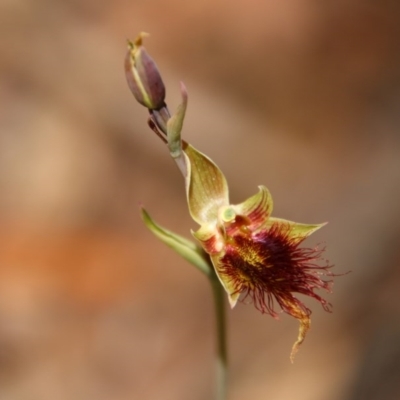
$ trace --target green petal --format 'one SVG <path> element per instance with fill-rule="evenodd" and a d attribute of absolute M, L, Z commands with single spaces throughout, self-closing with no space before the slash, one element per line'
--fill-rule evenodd
<path fill-rule="evenodd" d="M 183 148 L 188 160 L 187 167 L 186 187 L 189 210 L 192 218 L 200 225 L 216 221 L 218 217 L 218 211 L 220 207 L 228 205 L 228 186 L 225 178 L 222 172 L 213 161 L 190 145 L 183 142 Z"/>
<path fill-rule="evenodd" d="M 204 224 L 195 232 L 192 231 L 192 235 L 201 243 L 204 250 L 210 255 L 214 255 L 221 252 L 224 246 L 224 239 L 221 233 L 217 228 L 215 224 Z"/>
<path fill-rule="evenodd" d="M 153 234 L 168 246 L 174 250 L 186 260 L 192 264 L 205 274 L 210 275 L 212 271 L 209 261 L 209 258 L 205 254 L 201 247 L 193 242 L 162 227 L 154 222 L 145 209 L 142 209 L 141 212 L 143 221 Z"/>
<path fill-rule="evenodd" d="M 321 224 L 306 224 L 298 223 L 291 221 L 283 219 L 271 217 L 267 223 L 267 228 L 278 223 L 283 229 L 287 229 L 290 239 L 296 243 L 300 243 L 301 242 L 313 233 L 327 224 L 326 222 Z"/>
<path fill-rule="evenodd" d="M 271 195 L 268 189 L 264 186 L 259 186 L 259 192 L 243 202 L 243 203 L 233 206 L 232 207 L 236 213 L 236 214 L 245 216 L 249 219 L 251 224 L 250 227 L 253 231 L 264 225 L 268 220 L 273 208 L 273 203 Z"/>

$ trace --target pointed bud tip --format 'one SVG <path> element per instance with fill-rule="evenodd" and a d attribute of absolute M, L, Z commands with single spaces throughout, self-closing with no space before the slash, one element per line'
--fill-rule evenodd
<path fill-rule="evenodd" d="M 143 39 L 146 37 L 150 36 L 150 34 L 145 32 L 140 32 L 134 40 L 127 39 L 127 43 L 129 51 L 130 50 L 134 50 L 135 48 L 142 47 L 143 45 Z"/>
<path fill-rule="evenodd" d="M 143 45 L 143 40 L 145 37 L 149 37 L 150 35 L 149 33 L 141 31 L 134 40 L 133 45 L 139 47 Z M 128 40 L 128 44 L 131 46 L 132 44 L 133 43 Z"/>

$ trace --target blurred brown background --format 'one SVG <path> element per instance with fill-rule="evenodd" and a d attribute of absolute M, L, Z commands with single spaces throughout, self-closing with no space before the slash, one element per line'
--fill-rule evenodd
<path fill-rule="evenodd" d="M 185 81 L 190 97 L 184 137 L 214 159 L 228 176 L 233 202 L 239 202 L 256 192 L 258 184 L 269 186 L 275 200 L 275 216 L 310 223 L 329 221 L 329 225 L 310 239 L 310 243 L 327 242 L 327 254 L 337 273 L 352 272 L 336 279 L 334 293 L 327 296 L 334 306 L 333 314 L 324 313 L 318 303 L 306 300 L 313 312 L 313 326 L 293 366 L 289 361 L 290 348 L 297 334 L 297 322 L 284 315 L 279 322 L 257 313 L 252 306 L 240 304 L 229 315 L 231 368 L 230 399 L 319 400 L 396 400 L 400 398 L 400 35 L 400 2 L 288 0 L 188 1 L 0 0 L 0 400 L 140 399 L 193 400 L 212 399 L 214 320 L 211 295 L 205 278 L 156 240 L 144 227 L 139 217 L 139 204 L 144 204 L 158 222 L 186 236 L 196 226 L 187 215 L 182 179 L 159 140 L 146 126 L 146 111 L 135 102 L 126 85 L 122 67 L 127 38 L 134 38 L 139 31 L 152 32 L 145 44 L 164 74 L 171 109 L 179 102 L 179 80 Z"/>

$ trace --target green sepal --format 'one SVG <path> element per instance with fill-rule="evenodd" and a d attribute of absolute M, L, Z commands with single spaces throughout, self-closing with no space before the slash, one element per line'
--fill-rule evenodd
<path fill-rule="evenodd" d="M 215 270 L 217 277 L 224 289 L 228 296 L 228 300 L 231 308 L 233 309 L 237 303 L 241 293 L 237 289 L 235 281 L 230 277 L 225 274 L 221 273 L 220 270 L 222 266 L 221 261 L 221 255 L 215 255 L 211 257 Z"/>
<path fill-rule="evenodd" d="M 200 246 L 193 242 L 158 225 L 150 216 L 144 208 L 142 208 L 140 213 L 145 224 L 152 233 L 168 246 L 206 275 L 209 276 L 213 273 L 212 267 L 208 257 Z"/>
<path fill-rule="evenodd" d="M 228 186 L 225 177 L 222 172 L 212 160 L 187 143 L 183 143 L 183 149 L 188 161 L 187 165 L 186 188 L 188 205 L 191 216 L 200 226 L 217 220 L 220 207 L 229 205 L 229 199 Z"/>

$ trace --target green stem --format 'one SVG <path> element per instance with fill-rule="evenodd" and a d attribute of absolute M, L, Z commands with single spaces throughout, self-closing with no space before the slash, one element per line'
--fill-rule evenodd
<path fill-rule="evenodd" d="M 216 356 L 217 354 L 216 363 L 216 400 L 226 400 L 227 396 L 227 378 L 228 366 L 227 351 L 226 328 L 225 299 L 225 294 L 223 288 L 216 275 L 210 276 L 210 280 L 213 292 L 216 315 L 216 325 L 217 341 Z"/>

